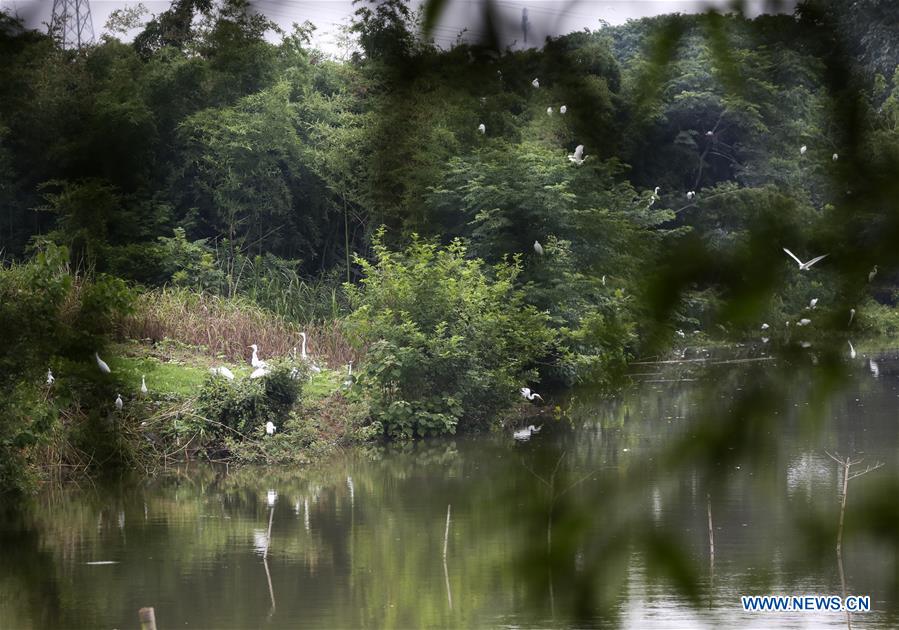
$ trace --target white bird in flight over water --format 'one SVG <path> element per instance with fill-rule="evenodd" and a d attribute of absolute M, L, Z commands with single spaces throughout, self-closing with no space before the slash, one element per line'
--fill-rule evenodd
<path fill-rule="evenodd" d="M 52 371 L 51 369 L 48 369 L 46 383 L 47 385 L 51 385 L 55 382 L 55 377 L 53 376 Z"/>
<path fill-rule="evenodd" d="M 575 150 L 573 154 L 568 154 L 568 159 L 572 162 L 581 165 L 584 161 L 584 145 L 578 145 Z"/>
<path fill-rule="evenodd" d="M 115 401 L 115 405 L 117 409 L 117 410 L 121 411 L 123 408 L 123 401 L 120 395 L 118 393 Z"/>
<path fill-rule="evenodd" d="M 530 425 L 526 428 L 514 431 L 513 438 L 520 441 L 525 441 L 529 440 L 532 435 L 539 432 L 542 426 L 538 428 L 533 425 Z"/>
<path fill-rule="evenodd" d="M 520 390 L 521 395 L 528 400 L 533 401 L 536 397 L 542 401 L 544 400 L 538 393 L 534 392 L 529 388 L 523 386 Z"/>
<path fill-rule="evenodd" d="M 255 368 L 264 368 L 267 364 L 263 361 L 258 358 L 258 348 L 256 344 L 252 344 L 248 347 L 252 349 L 251 365 Z"/>
<path fill-rule="evenodd" d="M 271 421 L 267 421 L 265 427 L 266 434 L 270 436 L 274 434 L 276 429 L 275 425 Z"/>
<path fill-rule="evenodd" d="M 536 253 L 537 254 L 541 256 L 544 254 L 544 250 L 542 246 L 536 239 L 533 245 L 533 248 Z"/>
<path fill-rule="evenodd" d="M 97 365 L 101 372 L 105 374 L 112 373 L 107 363 L 100 358 L 97 352 L 95 352 L 95 360 Z"/>
<path fill-rule="evenodd" d="M 567 107 L 566 105 L 562 105 L 559 109 L 559 113 L 564 115 L 565 114 L 567 113 Z"/>
<path fill-rule="evenodd" d="M 796 261 L 798 265 L 800 270 L 808 270 L 815 264 L 823 259 L 830 254 L 825 254 L 814 258 L 806 262 L 801 261 L 799 258 L 788 249 L 784 247 L 783 251 Z"/>
<path fill-rule="evenodd" d="M 531 84 L 534 88 L 538 88 L 540 87 L 539 80 L 538 78 L 534 78 L 531 83 Z"/>
<path fill-rule="evenodd" d="M 478 127 L 478 131 L 482 134 L 484 134 L 486 133 L 486 129 L 485 124 L 481 123 Z"/>
<path fill-rule="evenodd" d="M 856 350 L 855 350 L 851 341 L 847 341 L 850 349 L 850 357 L 851 359 L 855 359 L 857 355 Z"/>
<path fill-rule="evenodd" d="M 146 395 L 148 393 L 148 389 L 145 380 L 145 375 L 142 375 L 142 381 L 140 389 L 140 391 L 142 395 Z"/>

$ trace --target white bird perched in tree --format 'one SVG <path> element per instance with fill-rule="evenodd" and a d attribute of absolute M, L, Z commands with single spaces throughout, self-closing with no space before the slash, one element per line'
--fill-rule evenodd
<path fill-rule="evenodd" d="M 811 324 L 811 320 L 807 318 L 803 318 L 798 321 L 796 325 L 799 326 L 806 326 L 810 324 Z"/>
<path fill-rule="evenodd" d="M 764 322 L 761 326 L 761 330 L 766 330 L 770 328 L 769 324 L 765 323 Z"/>
<path fill-rule="evenodd" d="M 534 392 L 529 388 L 523 387 L 519 389 L 521 394 L 526 400 L 532 401 L 536 398 L 543 401 L 543 399 L 538 393 Z"/>
<path fill-rule="evenodd" d="M 234 375 L 232 371 L 228 368 L 223 366 L 216 367 L 210 368 L 210 372 L 214 375 L 222 376 L 229 380 L 234 380 Z"/>
<path fill-rule="evenodd" d="M 485 124 L 481 123 L 478 127 L 478 131 L 482 134 L 485 134 L 486 132 L 486 128 Z"/>
<path fill-rule="evenodd" d="M 822 260 L 830 254 L 825 254 L 814 258 L 806 262 L 801 261 L 798 257 L 785 247 L 784 246 L 783 251 L 796 261 L 801 271 L 806 271 L 810 269 L 813 265 Z"/>
<path fill-rule="evenodd" d="M 567 107 L 566 105 L 562 105 L 559 109 L 559 113 L 563 115 L 567 113 Z"/>
<path fill-rule="evenodd" d="M 685 338 L 685 334 L 683 330 L 679 329 L 675 331 L 677 335 L 681 338 Z"/>
<path fill-rule="evenodd" d="M 649 202 L 648 207 L 652 207 L 653 205 L 659 198 L 658 194 L 660 190 L 660 187 L 656 186 L 652 194 Z"/>
<path fill-rule="evenodd" d="M 851 341 L 848 341 L 849 348 L 850 350 L 849 354 L 851 359 L 855 359 L 857 355 L 856 351 Z"/>
<path fill-rule="evenodd" d="M 142 380 L 140 390 L 141 394 L 145 396 L 146 395 L 148 394 L 148 389 L 145 380 L 145 375 L 142 375 Z"/>
<path fill-rule="evenodd" d="M 832 161 L 837 161 L 839 157 L 838 154 L 839 153 L 833 153 L 832 157 Z"/>
<path fill-rule="evenodd" d="M 800 148 L 800 154 L 803 155 L 805 154 L 807 150 L 807 146 L 806 145 L 802 145 Z"/>
<path fill-rule="evenodd" d="M 878 266 L 875 264 L 872 270 L 869 272 L 868 277 L 868 281 L 869 283 L 873 281 L 873 280 L 876 276 L 878 272 Z"/>
<path fill-rule="evenodd" d="M 853 322 L 856 311 L 853 307 L 850 310 L 850 316 L 848 321 L 847 326 L 850 326 Z"/>
<path fill-rule="evenodd" d="M 544 250 L 542 246 L 539 242 L 540 241 L 535 240 L 533 246 L 535 253 L 541 256 L 544 254 Z"/>
<path fill-rule="evenodd" d="M 252 349 L 251 366 L 255 368 L 262 368 L 266 367 L 267 363 L 263 361 L 258 358 L 258 347 L 256 344 L 252 344 L 248 347 Z"/>
<path fill-rule="evenodd" d="M 581 165 L 584 161 L 584 145 L 577 145 L 577 146 L 573 154 L 568 154 L 568 159 L 572 162 Z"/>
<path fill-rule="evenodd" d="M 54 377 L 51 369 L 48 369 L 46 383 L 47 385 L 51 385 L 55 382 L 55 377 Z"/>
<path fill-rule="evenodd" d="M 250 378 L 255 379 L 260 378 L 267 375 L 269 372 L 266 367 L 258 367 L 250 374 Z"/>
<path fill-rule="evenodd" d="M 273 422 L 269 421 L 267 421 L 265 426 L 265 430 L 266 434 L 270 436 L 274 434 L 276 430 L 276 428 Z"/>
<path fill-rule="evenodd" d="M 107 374 L 112 373 L 107 363 L 100 358 L 97 352 L 95 352 L 95 360 L 98 367 L 102 373 Z"/>
<path fill-rule="evenodd" d="M 549 115 L 551 116 L 553 112 L 553 108 L 551 107 L 547 107 L 546 111 L 547 115 Z"/>
<path fill-rule="evenodd" d="M 123 408 L 123 401 L 119 393 L 117 396 L 115 400 L 115 405 L 117 409 L 117 410 L 121 411 Z"/>
<path fill-rule="evenodd" d="M 531 84 L 534 88 L 538 88 L 540 87 L 539 80 L 538 78 L 534 78 L 531 83 Z"/>
<path fill-rule="evenodd" d="M 692 200 L 694 199 L 696 195 L 695 191 L 691 190 L 686 193 L 686 196 L 687 200 Z"/>
<path fill-rule="evenodd" d="M 517 430 L 513 432 L 513 437 L 515 440 L 524 441 L 529 440 L 532 435 L 539 432 L 542 426 L 538 428 L 533 425 L 529 425 L 528 427 L 523 429 Z"/>
<path fill-rule="evenodd" d="M 817 298 L 812 298 L 809 303 L 809 309 L 815 309 L 817 304 L 819 300 L 819 298 L 815 297 Z"/>
<path fill-rule="evenodd" d="M 708 137 L 710 137 L 714 135 L 714 132 L 711 130 L 709 130 L 704 134 Z"/>

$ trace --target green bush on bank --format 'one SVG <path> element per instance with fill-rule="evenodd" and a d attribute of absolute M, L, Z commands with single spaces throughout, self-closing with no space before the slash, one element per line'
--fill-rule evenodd
<path fill-rule="evenodd" d="M 358 381 L 368 397 L 373 418 L 382 424 L 385 434 L 394 438 L 448 434 L 487 427 L 496 414 L 514 400 L 520 388 L 537 379 L 536 362 L 548 355 L 557 337 L 549 325 L 549 316 L 526 304 L 525 293 L 514 284 L 521 270 L 519 258 L 491 267 L 479 259 L 468 259 L 466 247 L 458 240 L 443 248 L 415 237 L 403 252 L 392 252 L 383 244 L 384 231 L 380 230 L 373 241 L 374 263 L 357 257 L 363 276 L 360 286 L 346 286 L 353 312 L 348 319 L 348 330 L 358 345 L 367 347 L 365 364 Z"/>

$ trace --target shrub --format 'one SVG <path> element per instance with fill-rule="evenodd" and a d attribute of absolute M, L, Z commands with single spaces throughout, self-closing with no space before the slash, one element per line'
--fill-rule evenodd
<path fill-rule="evenodd" d="M 514 287 L 522 266 L 517 258 L 490 268 L 481 259 L 466 259 L 466 247 L 457 239 L 445 248 L 414 238 L 404 252 L 391 252 L 383 245 L 384 231 L 380 230 L 373 241 L 374 263 L 356 258 L 364 274 L 360 287 L 346 286 L 353 311 L 346 324 L 353 342 L 368 346 L 366 362 L 358 381 L 369 397 L 373 417 L 382 424 L 386 434 L 394 438 L 446 434 L 486 427 L 492 419 L 518 395 L 518 388 L 537 378 L 535 363 L 548 354 L 556 338 L 547 315 L 526 304 L 524 292 Z"/>

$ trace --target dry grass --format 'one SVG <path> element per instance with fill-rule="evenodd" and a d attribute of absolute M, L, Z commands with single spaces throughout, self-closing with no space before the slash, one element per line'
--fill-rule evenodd
<path fill-rule="evenodd" d="M 358 362 L 357 352 L 350 346 L 342 332 L 340 321 L 301 327 L 245 300 L 194 292 L 183 289 L 163 288 L 149 291 L 139 296 L 133 313 L 121 323 L 119 333 L 123 338 L 130 339 L 160 341 L 168 339 L 199 348 L 211 356 L 227 358 L 235 362 L 247 361 L 250 353 L 248 346 L 254 343 L 258 345 L 261 358 L 285 357 L 296 347 L 298 352 L 302 342 L 300 332 L 307 333 L 307 351 L 316 363 L 339 369 L 351 360 Z"/>

